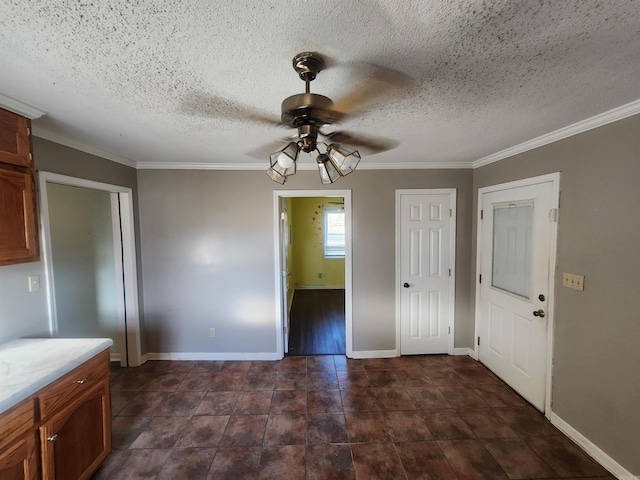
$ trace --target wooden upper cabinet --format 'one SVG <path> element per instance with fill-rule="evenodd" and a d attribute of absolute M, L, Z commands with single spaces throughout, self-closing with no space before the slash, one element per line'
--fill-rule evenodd
<path fill-rule="evenodd" d="M 32 161 L 30 133 L 30 120 L 26 118 L 3 109 L 0 109 L 0 162 L 8 164 L 26 167 L 31 167 Z"/>
<path fill-rule="evenodd" d="M 36 206 L 34 169 L 31 151 L 30 120 L 8 111 L 0 109 L 0 266 L 5 265 L 30 262 L 39 260 L 38 220 Z"/>

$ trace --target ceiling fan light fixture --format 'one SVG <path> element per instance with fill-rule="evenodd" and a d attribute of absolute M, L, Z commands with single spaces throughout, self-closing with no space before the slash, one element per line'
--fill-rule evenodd
<path fill-rule="evenodd" d="M 322 184 L 332 184 L 341 177 L 340 172 L 339 172 L 326 154 L 319 154 L 317 158 L 317 163 Z"/>
<path fill-rule="evenodd" d="M 287 177 L 296 173 L 296 165 L 297 159 L 300 149 L 297 143 L 291 142 L 282 149 L 275 152 L 270 155 L 270 167 L 267 171 L 267 173 L 272 179 L 278 183 L 284 184 Z"/>
<path fill-rule="evenodd" d="M 331 162 L 342 176 L 349 174 L 355 170 L 361 158 L 361 157 L 358 151 L 347 146 L 336 144 L 330 144 L 327 149 L 327 154 Z"/>
<path fill-rule="evenodd" d="M 286 183 L 287 177 L 274 170 L 273 168 L 269 168 L 266 173 L 273 181 L 282 185 Z"/>

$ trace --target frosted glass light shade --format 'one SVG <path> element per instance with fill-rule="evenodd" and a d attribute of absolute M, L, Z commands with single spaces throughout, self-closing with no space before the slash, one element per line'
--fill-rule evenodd
<path fill-rule="evenodd" d="M 325 154 L 320 154 L 317 158 L 317 162 L 320 176 L 322 184 L 330 184 L 334 182 L 341 177 L 340 173 L 329 159 L 329 157 Z"/>
<path fill-rule="evenodd" d="M 332 163 L 343 177 L 355 170 L 361 158 L 360 153 L 356 150 L 342 145 L 332 144 L 327 148 L 327 154 Z"/>
<path fill-rule="evenodd" d="M 287 146 L 282 149 L 275 152 L 270 155 L 270 167 L 267 171 L 267 173 L 272 180 L 283 185 L 285 182 L 287 177 L 296 173 L 296 163 L 299 152 L 299 146 L 294 142 L 290 142 Z"/>
<path fill-rule="evenodd" d="M 287 177 L 274 170 L 273 168 L 269 168 L 266 173 L 273 181 L 280 184 L 284 184 L 286 181 Z"/>

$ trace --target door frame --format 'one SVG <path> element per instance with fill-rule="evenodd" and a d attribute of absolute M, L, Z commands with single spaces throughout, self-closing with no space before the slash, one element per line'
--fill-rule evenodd
<path fill-rule="evenodd" d="M 118 312 L 120 341 L 125 349 L 120 359 L 121 366 L 138 366 L 142 364 L 138 296 L 138 289 L 133 202 L 133 193 L 131 188 L 98 182 L 54 173 L 41 171 L 38 175 L 39 189 L 39 202 L 41 217 L 41 237 L 47 297 L 50 335 L 57 333 L 57 325 L 51 242 L 50 220 L 48 203 L 47 182 L 106 192 L 110 194 L 111 203 L 112 221 L 120 226 L 120 238 L 114 238 L 123 248 L 114 248 L 116 276 L 123 279 L 122 284 L 118 282 L 117 291 L 119 298 Z"/>
<path fill-rule="evenodd" d="M 476 245 L 475 298 L 475 324 L 473 346 L 473 357 L 479 361 L 479 351 L 477 343 L 480 326 L 480 301 L 480 285 L 478 278 L 481 270 L 482 232 L 481 212 L 483 203 L 483 194 L 552 182 L 552 208 L 556 209 L 556 217 L 551 226 L 549 269 L 549 281 L 548 302 L 546 315 L 547 321 L 547 348 L 545 390 L 545 417 L 550 418 L 551 412 L 553 357 L 553 348 L 555 320 L 555 284 L 557 253 L 557 237 L 559 218 L 560 172 L 552 173 L 484 187 L 478 189 L 476 222 L 477 220 Z"/>
<path fill-rule="evenodd" d="M 449 287 L 451 293 L 447 307 L 451 313 L 448 326 L 450 330 L 448 350 L 448 355 L 454 355 L 455 351 L 455 300 L 456 296 L 455 283 L 455 276 L 456 270 L 455 266 L 456 254 L 456 228 L 457 210 L 456 206 L 457 188 L 446 188 L 442 189 L 397 189 L 396 192 L 396 265 L 395 271 L 396 283 L 396 356 L 400 356 L 401 348 L 401 260 L 401 195 L 449 195 L 451 212 L 450 221 L 450 250 L 451 254 L 450 263 L 451 275 L 449 278 Z"/>
<path fill-rule="evenodd" d="M 306 197 L 340 197 L 344 198 L 345 218 L 345 350 L 347 357 L 353 358 L 352 321 L 352 219 L 351 190 L 275 190 L 273 194 L 274 228 L 274 251 L 276 313 L 276 346 L 278 358 L 284 358 L 283 308 L 288 308 L 283 303 L 282 284 L 283 280 L 281 268 L 282 262 L 282 243 L 280 224 L 280 203 L 283 198 Z"/>

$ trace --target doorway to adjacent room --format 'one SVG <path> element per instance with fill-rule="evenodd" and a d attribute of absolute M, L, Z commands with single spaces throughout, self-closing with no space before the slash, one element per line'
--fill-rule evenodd
<path fill-rule="evenodd" d="M 276 268 L 278 336 L 278 352 L 283 355 L 351 354 L 351 212 L 350 191 L 280 191 L 274 192 L 276 219 Z"/>
<path fill-rule="evenodd" d="M 72 338 L 104 337 L 112 339 L 111 359 L 125 366 L 137 366 L 141 363 L 133 218 L 132 191 L 128 188 L 43 172 L 38 175 L 42 220 L 42 239 L 49 303 L 50 335 Z"/>

